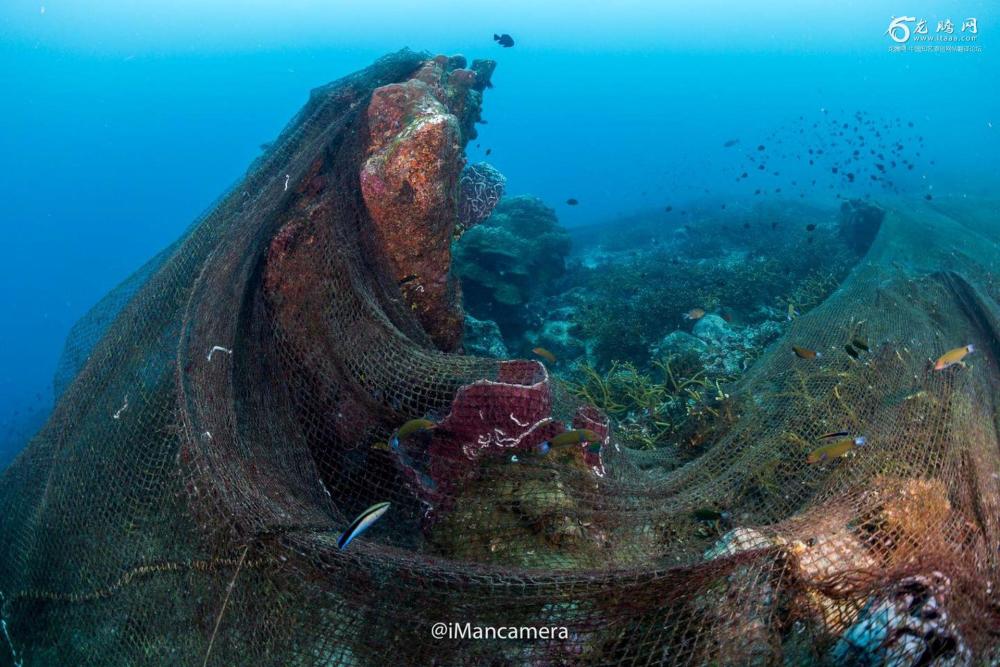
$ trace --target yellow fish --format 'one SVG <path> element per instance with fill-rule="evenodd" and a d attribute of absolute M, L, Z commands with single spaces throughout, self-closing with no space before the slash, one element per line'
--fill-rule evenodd
<path fill-rule="evenodd" d="M 963 359 L 969 354 L 975 352 L 974 345 L 968 345 L 962 347 L 956 348 L 949 351 L 939 357 L 934 366 L 934 370 L 940 371 L 956 364 L 961 364 Z"/>
<path fill-rule="evenodd" d="M 789 301 L 787 311 L 787 320 L 790 321 L 794 319 L 795 317 L 799 315 L 798 311 L 794 308 L 794 304 Z"/>
<path fill-rule="evenodd" d="M 704 310 L 700 308 L 694 308 L 683 315 L 684 319 L 691 320 L 698 320 L 702 318 L 706 314 Z"/>
<path fill-rule="evenodd" d="M 807 459 L 807 464 L 815 464 L 843 456 L 857 447 L 865 445 L 867 441 L 863 435 L 856 437 L 846 437 L 820 447 L 808 454 Z"/>
<path fill-rule="evenodd" d="M 588 429 L 575 429 L 560 434 L 550 439 L 548 443 L 552 446 L 560 446 L 580 443 L 585 442 L 600 442 L 604 439 L 600 435 L 593 431 Z"/>
<path fill-rule="evenodd" d="M 543 347 L 536 347 L 531 350 L 534 354 L 544 359 L 550 363 L 556 363 L 557 360 L 554 354 L 545 348 Z"/>
<path fill-rule="evenodd" d="M 425 419 L 413 419 L 404 423 L 392 436 L 387 444 L 388 450 L 393 451 L 399 449 L 401 439 L 405 438 L 419 431 L 432 429 L 436 426 L 435 422 Z M 373 448 L 385 450 L 387 448 L 377 445 Z"/>

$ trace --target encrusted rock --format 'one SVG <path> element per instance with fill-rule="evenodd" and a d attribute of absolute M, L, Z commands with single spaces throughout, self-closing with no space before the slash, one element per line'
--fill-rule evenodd
<path fill-rule="evenodd" d="M 789 544 L 789 551 L 794 557 L 799 579 L 806 584 L 812 586 L 808 592 L 809 598 L 819 615 L 824 628 L 835 635 L 856 619 L 857 606 L 849 596 L 833 597 L 820 593 L 818 589 L 839 574 L 848 578 L 837 592 L 848 593 L 851 575 L 875 571 L 878 565 L 869 553 L 866 546 L 841 522 L 836 524 L 804 542 L 797 540 Z"/>
<path fill-rule="evenodd" d="M 765 321 L 753 326 L 733 326 L 717 314 L 706 314 L 694 324 L 691 335 L 681 331 L 672 332 L 652 348 L 651 353 L 658 357 L 679 356 L 695 356 L 709 375 L 735 376 L 746 370 L 754 354 L 782 333 L 782 326 L 776 322 Z"/>
<path fill-rule="evenodd" d="M 889 665 L 896 667 L 926 666 L 943 667 L 958 667 L 972 664 L 971 651 L 949 615 L 947 608 L 951 592 L 951 580 L 941 572 L 932 572 L 928 575 L 917 575 L 904 578 L 884 593 L 872 598 L 864 607 L 857 620 L 843 635 L 831 651 L 830 657 L 833 664 L 866 666 Z"/>
<path fill-rule="evenodd" d="M 372 234 L 379 252 L 386 259 L 395 280 L 408 280 L 413 287 L 404 291 L 404 297 L 438 348 L 454 350 L 461 341 L 463 322 L 459 284 L 450 276 L 451 244 L 458 218 L 458 177 L 464 163 L 462 148 L 473 134 L 472 125 L 478 119 L 481 97 L 478 72 L 465 69 L 465 58 L 439 56 L 425 63 L 409 81 L 384 85 L 373 92 L 367 111 L 368 135 L 366 155 L 360 174 L 361 192 L 373 224 Z"/>
<path fill-rule="evenodd" d="M 558 360 L 571 359 L 583 355 L 585 351 L 584 343 L 573 332 L 574 323 L 568 319 L 549 319 L 544 322 L 540 330 L 536 332 L 529 332 L 528 337 L 531 347 L 540 346 L 552 352 Z"/>
<path fill-rule="evenodd" d="M 678 330 L 670 333 L 654 346 L 651 352 L 653 357 L 665 358 L 674 356 L 691 357 L 701 360 L 708 350 L 706 343 L 700 339 L 686 332 Z"/>
<path fill-rule="evenodd" d="M 926 548 L 928 541 L 946 539 L 943 529 L 951 518 L 952 511 L 947 488 L 943 482 L 936 479 L 900 478 L 880 476 L 874 479 L 869 490 L 861 497 L 862 509 L 861 516 L 865 528 L 870 534 L 869 540 L 880 554 L 891 559 L 897 556 L 903 559 L 915 549 Z"/>
<path fill-rule="evenodd" d="M 775 591 L 769 578 L 756 570 L 758 564 L 738 566 L 728 576 L 725 591 L 725 603 L 706 611 L 713 618 L 712 623 L 718 632 L 718 644 L 714 646 L 715 652 L 703 660 L 707 664 L 748 665 L 764 665 L 771 664 L 772 653 L 770 621 L 775 603 Z M 742 552 L 770 547 L 776 544 L 775 540 L 752 528 L 738 527 L 726 533 L 703 557 L 708 560 L 736 555 Z"/>
<path fill-rule="evenodd" d="M 732 338 L 736 335 L 729 327 L 725 320 L 721 316 L 714 314 L 706 314 L 694 324 L 692 333 L 707 344 L 712 345 L 722 345 Z"/>
<path fill-rule="evenodd" d="M 775 544 L 773 539 L 752 528 L 744 527 L 738 527 L 728 532 L 711 548 L 705 552 L 704 556 L 707 560 L 734 555 L 746 551 L 770 547 Z"/>

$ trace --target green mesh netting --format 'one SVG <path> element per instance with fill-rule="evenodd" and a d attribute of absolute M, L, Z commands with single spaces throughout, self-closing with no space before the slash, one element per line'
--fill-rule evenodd
<path fill-rule="evenodd" d="M 0 663 L 29 665 L 830 664 L 959 665 L 997 660 L 998 605 L 996 595 L 1000 517 L 1000 443 L 997 435 L 998 359 L 997 206 L 938 197 L 932 205 L 893 200 L 874 244 L 840 289 L 806 315 L 747 372 L 720 407 L 715 439 L 696 460 L 672 471 L 656 464 L 661 454 L 616 448 L 613 431 L 599 461 L 555 456 L 511 466 L 510 456 L 471 452 L 475 442 L 432 445 L 409 472 L 374 445 L 412 417 L 444 418 L 464 391 L 472 411 L 543 410 L 560 419 L 600 418 L 568 400 L 536 362 L 517 366 L 436 351 L 370 239 L 368 214 L 357 183 L 366 134 L 363 112 L 374 88 L 410 77 L 426 57 L 404 51 L 313 93 L 309 102 L 243 180 L 177 242 L 76 326 L 60 376 L 61 397 L 48 423 L 0 479 Z M 271 275 L 268 250 L 280 228 L 300 218 L 310 224 L 308 269 L 290 277 Z M 483 626 L 559 626 L 568 632 L 553 639 L 433 639 L 431 623 L 456 621 Z M 869 443 L 853 455 L 817 466 L 804 460 L 820 434 L 842 428 L 867 435 Z M 394 505 L 376 527 L 342 551 L 336 539 L 360 509 L 386 499 Z M 859 335 L 870 344 L 866 364 L 833 353 L 811 361 L 791 355 L 790 345 L 835 350 Z M 691 512 L 705 506 L 728 508 L 733 526 L 724 537 L 703 535 Z M 964 367 L 932 372 L 927 361 L 966 343 L 979 348 Z M 268 298 L 267 283 L 294 280 L 295 303 Z M 296 187 L 320 174 L 323 187 Z"/>

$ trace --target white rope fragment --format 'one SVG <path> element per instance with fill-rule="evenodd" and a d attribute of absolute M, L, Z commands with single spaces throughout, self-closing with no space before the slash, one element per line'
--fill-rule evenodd
<path fill-rule="evenodd" d="M 511 412 L 510 417 L 510 418 L 514 423 L 520 427 L 524 427 L 529 425 L 531 423 L 528 421 L 523 422 L 519 421 Z"/>
<path fill-rule="evenodd" d="M 124 403 L 113 415 L 113 419 L 117 420 L 120 419 L 121 415 L 129 406 L 128 397 L 127 393 L 124 398 Z"/>
<path fill-rule="evenodd" d="M 16 667 L 23 667 L 23 659 L 18 657 L 17 651 L 15 649 L 9 633 L 6 619 L 2 616 L 6 606 L 6 600 L 1 591 L 0 593 L 0 629 L 2 629 L 4 637 L 12 656 L 13 665 Z"/>
<path fill-rule="evenodd" d="M 213 355 L 216 351 L 220 351 L 231 355 L 233 350 L 217 345 L 210 350 L 207 356 L 207 360 L 211 361 Z"/>

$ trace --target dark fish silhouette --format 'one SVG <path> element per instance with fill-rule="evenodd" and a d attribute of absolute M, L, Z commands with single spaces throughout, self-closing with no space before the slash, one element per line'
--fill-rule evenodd
<path fill-rule="evenodd" d="M 500 45 L 505 48 L 509 48 L 514 46 L 514 40 L 510 35 L 505 33 L 501 35 L 494 34 L 493 39 Z"/>
<path fill-rule="evenodd" d="M 724 148 L 728 148 L 733 146 L 739 143 L 739 139 L 731 139 L 726 141 L 723 145 Z"/>
<path fill-rule="evenodd" d="M 577 199 L 573 198 L 570 198 L 566 200 L 566 204 L 571 206 L 575 206 L 579 203 Z"/>

